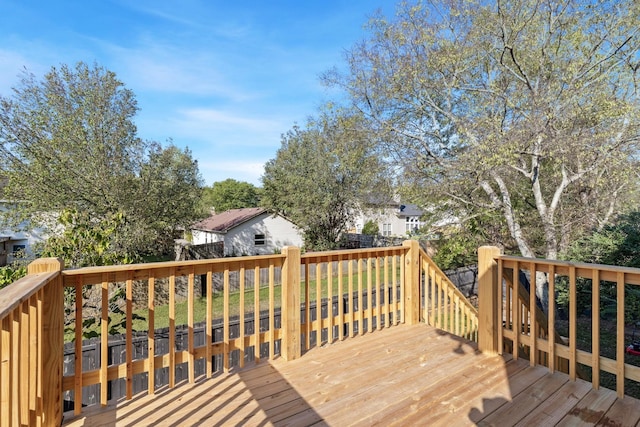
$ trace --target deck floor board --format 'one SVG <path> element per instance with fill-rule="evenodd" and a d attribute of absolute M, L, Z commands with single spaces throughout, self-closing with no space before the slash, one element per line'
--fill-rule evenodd
<path fill-rule="evenodd" d="M 217 426 L 221 425 L 276 426 L 299 426 L 442 425 L 447 427 L 473 425 L 614 425 L 635 425 L 640 419 L 640 401 L 629 397 L 618 399 L 612 390 L 594 390 L 584 381 L 570 381 L 567 375 L 549 372 L 544 367 L 530 367 L 528 361 L 479 353 L 475 344 L 423 324 L 393 326 L 310 350 L 299 359 L 287 362 L 281 359 L 267 361 L 225 374 L 219 373 L 209 380 L 201 379 L 194 384 L 182 384 L 172 390 L 160 388 L 154 396 L 140 394 L 130 401 L 112 403 L 106 407 L 89 408 L 79 417 L 66 413 L 64 426 Z"/>

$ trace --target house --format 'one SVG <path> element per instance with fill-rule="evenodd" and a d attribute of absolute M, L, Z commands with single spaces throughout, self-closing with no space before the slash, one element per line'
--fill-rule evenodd
<path fill-rule="evenodd" d="M 219 214 L 215 214 L 191 226 L 192 243 L 196 245 L 220 242 L 224 242 L 224 256 L 253 255 L 263 255 L 276 253 L 286 246 L 303 246 L 302 233 L 293 223 L 281 216 L 271 214 L 265 208 L 250 208 L 234 209 Z"/>
<path fill-rule="evenodd" d="M 361 233 L 364 226 L 367 222 L 372 221 L 378 225 L 379 234 L 383 236 L 405 237 L 415 233 L 426 224 L 422 219 L 424 212 L 417 205 L 411 204 L 402 204 L 399 202 L 390 202 L 388 203 L 371 205 L 355 216 L 353 223 L 355 228 L 354 233 Z"/>
<path fill-rule="evenodd" d="M 0 267 L 11 263 L 22 258 L 29 259 L 35 257 L 34 249 L 34 245 L 46 241 L 46 234 L 43 229 L 28 227 L 28 224 L 24 222 L 17 227 L 7 227 L 0 222 Z M 2 213 L 8 211 L 12 205 L 8 202 L 4 200 L 0 200 L 0 218 Z"/>
<path fill-rule="evenodd" d="M 27 223 L 23 223 L 16 227 L 10 227 L 2 223 L 2 214 L 10 210 L 14 206 L 12 202 L 3 199 L 3 189 L 7 182 L 6 178 L 0 176 L 0 267 L 10 264 L 19 259 L 24 257 L 33 258 L 34 254 L 33 249 L 33 245 L 46 239 L 42 229 L 30 229 Z"/>

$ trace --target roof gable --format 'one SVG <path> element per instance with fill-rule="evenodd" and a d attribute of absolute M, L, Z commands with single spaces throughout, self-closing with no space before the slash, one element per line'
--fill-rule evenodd
<path fill-rule="evenodd" d="M 229 210 L 222 213 L 213 215 L 192 225 L 192 229 L 211 232 L 225 233 L 232 229 L 237 227 L 246 222 L 254 218 L 267 212 L 264 208 L 242 208 Z"/>

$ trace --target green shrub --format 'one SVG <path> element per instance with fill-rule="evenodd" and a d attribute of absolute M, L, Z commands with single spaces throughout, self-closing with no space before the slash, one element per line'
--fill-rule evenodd
<path fill-rule="evenodd" d="M 363 225 L 362 232 L 361 234 L 366 235 L 374 235 L 374 236 L 379 234 L 379 228 L 378 224 L 370 220 Z"/>
<path fill-rule="evenodd" d="M 26 267 L 22 266 L 15 266 L 7 265 L 9 266 L 0 267 L 0 289 L 5 287 L 23 277 L 26 275 L 27 271 Z"/>

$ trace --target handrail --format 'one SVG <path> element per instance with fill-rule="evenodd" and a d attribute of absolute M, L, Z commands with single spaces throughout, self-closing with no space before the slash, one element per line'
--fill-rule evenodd
<path fill-rule="evenodd" d="M 312 345 L 312 338 L 317 343 L 328 343 L 394 325 L 404 322 L 404 295 L 405 277 L 403 273 L 404 262 L 407 251 L 407 247 L 385 247 L 323 252 L 306 253 L 301 256 L 301 264 L 304 268 L 304 296 L 305 305 L 302 329 L 305 338 L 303 349 L 309 349 Z M 322 315 L 324 309 L 328 312 L 326 316 Z"/>
<path fill-rule="evenodd" d="M 62 418 L 62 300 L 60 273 L 63 264 L 59 259 L 39 259 L 28 266 L 28 275 L 0 291 L 0 426 L 19 425 L 60 425 Z"/>
<path fill-rule="evenodd" d="M 281 254 L 244 257 L 85 268 L 61 272 L 68 299 L 79 295 L 72 304 L 75 311 L 74 370 L 63 377 L 63 389 L 74 402 L 73 407 L 76 414 L 80 414 L 83 387 L 91 386 L 98 387 L 99 403 L 106 406 L 108 398 L 107 383 L 119 379 L 124 379 L 127 400 L 134 395 L 132 384 L 135 375 L 146 373 L 148 381 L 147 393 L 154 394 L 155 386 L 153 372 L 168 367 L 168 386 L 173 387 L 179 380 L 175 375 L 177 365 L 185 364 L 189 383 L 195 380 L 196 361 L 205 359 L 207 378 L 217 369 L 213 362 L 215 356 L 224 371 L 244 366 L 247 354 L 258 364 L 262 358 L 282 357 L 288 360 L 296 358 L 308 349 L 404 322 L 408 305 L 403 298 L 409 294 L 405 266 L 411 247 L 403 246 L 300 254 L 299 248 L 285 247 Z M 83 366 L 83 305 L 92 295 L 98 300 L 96 312 L 100 322 L 100 360 L 109 360 L 109 294 L 118 286 L 126 291 L 126 330 L 124 334 L 126 362 L 101 363 L 91 370 Z M 133 359 L 134 347 L 131 327 L 135 302 L 132 297 L 135 289 L 145 289 L 145 305 L 148 315 L 147 350 L 137 359 Z M 168 288 L 168 353 L 158 354 L 159 340 L 155 326 L 159 290 Z M 203 278 L 206 284 L 205 341 L 197 343 L 194 336 L 197 321 L 194 308 L 197 278 Z M 177 345 L 178 289 L 185 288 L 187 335 L 186 344 L 181 350 Z M 222 312 L 212 313 L 213 281 L 219 280 L 223 302 Z M 217 317 L 224 327 L 220 339 L 213 339 L 212 324 Z M 233 304 L 229 281 L 232 275 L 238 279 L 239 285 Z M 268 273 L 266 283 L 259 283 L 261 271 Z M 231 331 L 231 318 L 238 318 L 235 329 Z"/>
<path fill-rule="evenodd" d="M 154 395 L 156 387 L 154 380 L 156 370 L 168 367 L 168 385 L 173 388 L 178 381 L 176 377 L 176 366 L 186 364 L 189 383 L 195 382 L 196 360 L 205 359 L 206 377 L 211 377 L 215 369 L 213 357 L 220 357 L 223 371 L 227 372 L 231 369 L 230 356 L 234 351 L 244 351 L 253 346 L 252 356 L 256 362 L 260 360 L 263 346 L 269 346 L 269 357 L 275 357 L 277 342 L 283 338 L 282 329 L 274 326 L 274 310 L 281 307 L 281 302 L 276 300 L 274 292 L 276 285 L 273 273 L 275 269 L 282 269 L 286 261 L 284 253 L 274 255 L 98 267 L 90 267 L 62 272 L 64 286 L 75 291 L 74 372 L 63 379 L 63 390 L 73 391 L 74 409 L 75 414 L 80 414 L 83 386 L 99 385 L 100 404 L 104 406 L 108 401 L 108 382 L 122 378 L 126 382 L 126 399 L 132 399 L 134 375 L 147 373 L 148 381 L 147 392 Z M 126 359 L 125 363 L 101 363 L 93 370 L 83 369 L 83 310 L 85 295 L 97 297 L 100 307 L 100 361 L 109 360 L 108 350 L 110 337 L 108 330 L 110 311 L 109 293 L 118 287 L 125 287 Z M 247 333 L 242 329 L 239 336 L 232 337 L 230 331 L 230 291 L 229 278 L 232 273 L 241 275 L 239 292 L 243 301 L 238 308 L 240 318 L 245 319 L 244 296 L 253 293 L 253 302 L 257 308 L 253 313 L 253 332 Z M 144 303 L 137 301 L 147 312 L 147 350 L 143 356 L 135 360 L 132 329 L 134 301 L 133 297 L 134 283 L 143 289 L 146 296 Z M 158 299 L 158 288 L 168 294 L 168 353 L 156 354 L 160 340 L 156 335 L 156 314 Z M 187 344 L 180 350 L 177 343 L 178 290 L 182 286 L 186 294 Z M 206 292 L 202 297 L 206 300 L 205 319 L 195 319 L 196 277 L 204 277 Z M 223 312 L 213 313 L 213 296 L 214 278 L 218 278 L 222 286 Z M 205 340 L 200 345 L 196 345 L 194 330 L 196 321 L 205 321 Z M 215 318 L 222 318 L 224 327 L 221 340 L 215 341 L 212 332 L 212 323 Z M 269 296 L 261 296 L 260 269 L 269 269 L 268 284 Z M 261 307 L 266 304 L 269 311 L 269 325 L 266 331 L 261 328 L 259 322 Z M 253 283 L 249 283 L 248 272 L 253 272 Z M 239 358 L 240 368 L 244 363 L 244 356 Z M 183 286 L 178 283 L 183 280 L 187 282 Z M 239 322 L 244 329 L 245 322 Z"/>
<path fill-rule="evenodd" d="M 498 303 L 493 314 L 480 315 L 483 323 L 480 328 L 482 333 L 494 333 L 497 337 L 495 352 L 511 352 L 514 358 L 528 357 L 531 364 L 547 366 L 551 372 L 559 369 L 568 372 L 572 379 L 579 377 L 590 380 L 595 390 L 602 385 L 601 372 L 612 374 L 615 378 L 615 387 L 619 398 L 625 395 L 625 380 L 640 382 L 640 367 L 625 362 L 625 349 L 628 344 L 625 340 L 625 286 L 640 286 L 640 269 L 625 267 L 528 258 L 500 255 L 498 248 L 488 248 L 494 251 L 494 266 L 488 266 L 486 258 L 479 261 L 485 264 L 481 269 L 496 271 L 493 286 L 480 286 L 480 299 L 495 299 Z M 615 355 L 603 355 L 600 346 L 602 333 L 600 313 L 601 305 L 601 290 L 604 281 L 615 290 L 616 323 L 615 330 Z M 591 293 L 592 314 L 589 321 L 591 330 L 590 348 L 579 348 L 578 338 L 578 282 L 588 288 Z M 568 336 L 562 340 L 558 338 L 555 293 L 560 282 L 566 283 L 568 296 Z M 525 274 L 530 278 L 532 291 L 542 279 L 549 296 L 548 309 L 546 313 L 537 306 L 535 292 L 524 293 L 519 278 L 519 274 Z M 591 368 L 591 378 L 581 373 L 581 365 Z"/>
<path fill-rule="evenodd" d="M 499 255 L 504 262 L 512 262 L 529 263 L 534 262 L 537 266 L 538 271 L 548 273 L 551 266 L 555 273 L 559 275 L 568 275 L 571 270 L 574 269 L 578 277 L 588 277 L 593 271 L 601 271 L 600 280 L 605 281 L 617 282 L 619 272 L 625 275 L 625 283 L 635 285 L 640 285 L 640 269 L 638 268 L 600 264 L 596 264 L 557 260 L 553 260 L 505 255 Z"/>
<path fill-rule="evenodd" d="M 473 341 L 477 341 L 478 321 L 478 311 L 427 254 L 424 250 L 420 248 L 421 270 L 423 296 L 423 317 L 425 322 L 430 325 Z"/>
<path fill-rule="evenodd" d="M 148 395 L 156 392 L 156 374 L 166 369 L 169 388 L 181 381 L 177 373 L 181 365 L 186 373 L 184 380 L 194 383 L 196 375 L 211 376 L 217 370 L 226 372 L 244 366 L 246 359 L 258 363 L 265 358 L 295 359 L 314 346 L 327 345 L 355 336 L 406 323 L 411 324 L 423 319 L 452 333 L 475 339 L 477 328 L 477 312 L 414 241 L 407 241 L 401 246 L 300 254 L 300 248 L 287 247 L 279 254 L 246 257 L 95 267 L 64 270 L 60 261 L 53 259 L 38 260 L 29 266 L 28 276 L 0 292 L 0 425 L 60 425 L 63 399 L 80 415 L 85 404 L 108 404 L 109 383 L 122 387 L 126 400 L 134 396 L 134 380 L 140 382 L 140 374 L 144 374 Z M 64 333 L 65 323 L 71 335 L 72 363 L 63 375 Z M 97 319 L 96 342 L 84 340 L 85 322 Z M 146 317 L 146 331 L 134 334 L 133 322 L 136 312 Z M 114 337 L 109 329 L 122 309 L 122 336 Z M 110 347 L 117 340 L 123 340 L 122 361 L 113 359 Z M 167 309 L 168 329 L 158 333 L 159 312 Z M 97 356 L 94 367 L 83 366 L 86 351 L 94 351 Z M 84 402 L 82 393 L 92 386 L 98 401 Z M 203 315 L 196 310 L 199 288 L 202 292 Z M 114 292 L 124 296 L 122 305 L 117 307 L 112 299 Z M 215 299 L 224 301 L 214 313 L 214 285 L 218 290 Z M 195 336 L 201 321 L 204 338 L 200 341 Z M 179 315 L 184 315 L 184 340 L 181 336 Z M 231 290 L 232 280 L 238 287 Z"/>
<path fill-rule="evenodd" d="M 17 284 L 17 286 L 10 286 L 0 289 L 0 320 L 5 318 L 19 306 L 30 299 L 35 294 L 44 288 L 47 284 L 58 276 L 60 272 L 52 272 L 48 273 L 41 273 L 28 275 L 11 284 Z"/>
<path fill-rule="evenodd" d="M 82 267 L 84 268 L 66 270 L 62 271 L 65 286 L 74 286 L 78 283 L 76 277 L 81 277 L 81 285 L 93 285 L 101 283 L 105 274 L 114 282 L 125 282 L 133 272 L 132 280 L 146 280 L 152 270 L 156 274 L 168 276 L 171 269 L 175 269 L 177 275 L 185 275 L 193 267 L 195 275 L 208 273 L 209 266 L 213 266 L 214 272 L 224 272 L 226 263 L 231 270 L 238 270 L 242 266 L 252 265 L 267 269 L 273 260 L 281 260 L 276 263 L 281 264 L 284 258 L 284 254 L 276 254 L 230 258 L 224 258 L 178 261 L 159 262 L 139 264 L 130 264 L 106 266 Z"/>

